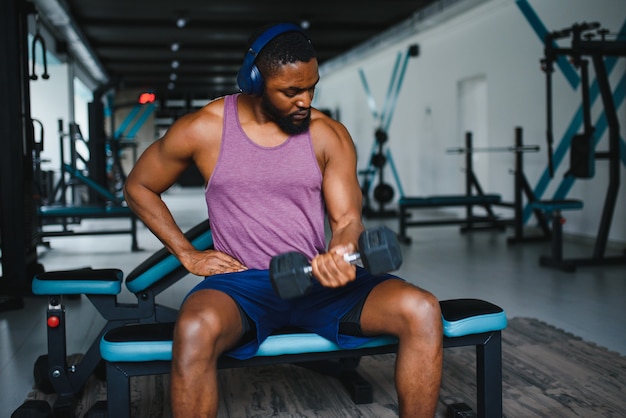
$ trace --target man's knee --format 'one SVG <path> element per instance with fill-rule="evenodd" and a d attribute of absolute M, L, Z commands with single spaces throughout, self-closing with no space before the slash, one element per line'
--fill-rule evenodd
<path fill-rule="evenodd" d="M 229 298 L 218 302 L 213 298 L 209 301 L 199 297 L 187 301 L 179 313 L 174 333 L 174 344 L 179 354 L 185 355 L 210 356 L 217 356 L 234 344 L 241 337 L 241 317 L 236 303 Z"/>
<path fill-rule="evenodd" d="M 433 327 L 437 329 L 441 327 L 441 312 L 439 302 L 433 294 L 418 288 L 415 288 L 410 291 L 404 292 L 400 297 L 398 307 L 401 317 L 405 322 L 407 329 L 414 330 L 422 329 L 425 327 Z"/>

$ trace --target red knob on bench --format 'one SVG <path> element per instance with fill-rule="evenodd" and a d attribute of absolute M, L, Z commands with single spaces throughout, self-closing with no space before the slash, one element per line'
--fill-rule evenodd
<path fill-rule="evenodd" d="M 49 316 L 47 320 L 47 325 L 52 328 L 55 328 L 59 326 L 60 322 L 60 318 L 57 316 Z"/>

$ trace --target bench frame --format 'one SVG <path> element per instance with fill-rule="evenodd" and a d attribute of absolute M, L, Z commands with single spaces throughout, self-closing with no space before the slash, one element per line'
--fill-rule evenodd
<path fill-rule="evenodd" d="M 188 274 L 177 259 L 166 250 L 162 248 L 135 268 L 125 279 L 126 287 L 136 296 L 136 303 L 120 303 L 117 298 L 124 280 L 122 271 L 118 269 L 94 269 L 88 268 L 69 271 L 57 271 L 40 273 L 33 279 L 33 294 L 47 296 L 48 302 L 46 313 L 46 322 L 53 316 L 56 326 L 46 325 L 47 339 L 47 353 L 39 357 L 34 366 L 35 381 L 39 389 L 47 393 L 58 393 L 53 406 L 56 416 L 72 416 L 75 401 L 89 378 L 98 368 L 102 361 L 99 348 L 101 338 L 108 330 L 127 324 L 138 323 L 170 322 L 175 320 L 179 310 L 157 303 L 156 296 Z M 67 360 L 66 311 L 63 301 L 67 295 L 83 295 L 87 297 L 106 322 L 86 352 L 78 363 L 69 365 Z M 197 249 L 205 249 L 213 246 L 208 220 L 204 220 L 184 234 Z"/>
<path fill-rule="evenodd" d="M 501 348 L 501 330 L 452 338 L 444 337 L 444 348 L 475 346 L 476 352 L 476 400 L 477 416 L 481 418 L 502 417 L 502 371 Z M 130 377 L 170 373 L 171 361 L 150 361 L 148 362 L 107 362 L 107 399 L 116 400 L 108 403 L 108 415 L 118 418 L 130 418 Z M 245 360 L 239 360 L 223 356 L 218 364 L 219 369 L 248 367 L 330 360 L 336 360 L 348 357 L 357 357 L 380 354 L 395 353 L 397 349 L 397 343 L 380 347 L 326 352 L 264 357 L 255 357 Z M 356 403 L 363 397 L 368 398 L 361 391 L 364 380 L 355 372 L 348 372 L 348 375 L 339 376 Z"/>
<path fill-rule="evenodd" d="M 506 316 L 502 309 L 488 302 L 474 299 L 459 299 L 441 302 L 444 327 L 443 347 L 447 348 L 474 346 L 476 358 L 476 405 L 478 418 L 502 417 L 502 340 L 501 331 L 506 325 Z M 139 328 L 122 328 L 112 331 L 113 335 L 103 337 L 101 349 L 107 365 L 107 399 L 115 401 L 94 405 L 93 409 L 108 411 L 108 416 L 119 418 L 129 418 L 131 409 L 130 394 L 130 378 L 137 376 L 168 374 L 171 369 L 171 346 L 174 323 L 137 325 Z M 397 340 L 383 336 L 370 345 L 351 349 L 325 349 L 318 345 L 313 345 L 317 351 L 286 354 L 280 348 L 264 350 L 262 345 L 257 356 L 243 360 L 222 356 L 218 361 L 218 369 L 250 367 L 283 364 L 300 365 L 339 378 L 356 404 L 373 402 L 372 386 L 355 371 L 362 356 L 396 353 L 398 348 Z M 300 333 L 294 342 L 286 343 L 293 350 L 293 344 L 299 344 Z M 285 344 L 282 337 L 273 344 Z M 306 332 L 303 337 L 314 335 Z"/>

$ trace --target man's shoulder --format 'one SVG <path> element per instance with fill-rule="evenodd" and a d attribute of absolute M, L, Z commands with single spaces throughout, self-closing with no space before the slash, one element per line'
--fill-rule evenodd
<path fill-rule="evenodd" d="M 224 98 L 223 97 L 211 101 L 199 109 L 187 114 L 179 119 L 177 123 L 192 129 L 197 128 L 205 129 L 209 125 L 222 122 L 224 115 Z"/>
<path fill-rule="evenodd" d="M 343 124 L 327 115 L 319 110 L 315 110 L 311 116 L 311 122 L 310 129 L 312 140 L 333 141 L 340 141 L 351 138 L 347 130 Z"/>

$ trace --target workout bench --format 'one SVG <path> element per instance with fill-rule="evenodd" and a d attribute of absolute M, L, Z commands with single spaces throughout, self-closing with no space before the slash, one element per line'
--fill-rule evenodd
<path fill-rule="evenodd" d="M 410 211 L 416 209 L 447 207 L 465 207 L 470 211 L 473 206 L 483 206 L 489 213 L 491 205 L 495 205 L 501 203 L 501 196 L 494 194 L 484 194 L 480 195 L 443 195 L 423 197 L 403 197 L 399 199 L 399 207 L 400 211 L 399 220 L 399 239 L 407 244 L 412 240 L 407 235 L 406 231 L 407 227 L 424 226 L 449 225 L 465 225 L 464 230 L 478 229 L 479 225 L 485 228 L 491 228 L 496 227 L 499 229 L 504 229 L 504 224 L 500 223 L 498 219 L 494 214 L 490 213 L 486 216 L 476 216 L 470 213 L 466 218 L 440 219 L 432 220 L 412 221 L 406 220 L 411 216 Z"/>
<path fill-rule="evenodd" d="M 113 205 L 109 206 L 98 206 L 86 205 L 78 206 L 50 205 L 38 207 L 38 217 L 43 221 L 40 230 L 40 235 L 42 238 L 51 237 L 89 235 L 98 235 L 131 234 L 131 251 L 139 251 L 137 236 L 137 217 L 129 207 Z M 113 219 L 116 218 L 128 218 L 131 226 L 127 229 L 107 229 L 83 231 L 77 231 L 67 228 L 68 223 L 75 223 L 79 222 L 83 219 Z M 58 224 L 62 225 L 62 230 L 47 230 L 42 227 L 47 226 L 53 224 Z"/>
<path fill-rule="evenodd" d="M 100 340 L 105 333 L 114 328 L 131 323 L 171 322 L 176 319 L 179 310 L 160 305 L 155 300 L 157 295 L 188 274 L 179 261 L 163 247 L 137 267 L 126 277 L 125 284 L 128 290 L 134 294 L 137 299 L 137 303 L 119 303 L 117 298 L 124 280 L 122 271 L 118 269 L 94 269 L 88 268 L 69 271 L 56 271 L 37 274 L 32 281 L 32 294 L 48 296 L 47 318 L 48 353 L 39 357 L 35 363 L 34 372 L 36 386 L 45 393 L 58 393 L 54 407 L 55 417 L 65 416 L 73 418 L 73 406 L 76 396 L 102 361 L 99 348 Z M 68 364 L 66 349 L 66 329 L 65 308 L 63 304 L 63 295 L 80 295 L 84 293 L 107 322 L 78 364 Z M 208 220 L 200 223 L 184 234 L 197 249 L 207 249 L 213 246 L 212 236 Z"/>
<path fill-rule="evenodd" d="M 502 409 L 501 330 L 506 327 L 507 319 L 503 309 L 486 301 L 474 299 L 457 299 L 440 301 L 443 316 L 444 334 L 444 347 L 476 346 L 477 388 L 476 401 L 478 417 L 502 417 Z M 107 409 L 109 417 L 130 418 L 130 377 L 170 373 L 171 368 L 173 323 L 127 325 L 110 330 L 101 338 L 100 349 L 102 357 L 107 363 L 107 404 L 96 403 L 91 411 Z M 387 336 L 381 336 L 358 348 L 346 350 L 316 334 L 300 330 L 275 333 L 262 343 L 254 357 L 245 361 L 223 356 L 218 361 L 218 368 L 234 368 L 291 363 L 306 363 L 357 358 L 348 369 L 339 373 L 339 377 L 356 403 L 372 403 L 372 387 L 354 370 L 362 356 L 397 352 L 397 339 Z"/>
<path fill-rule="evenodd" d="M 412 242 L 406 231 L 408 227 L 450 225 L 463 225 L 461 232 L 483 229 L 495 229 L 504 230 L 509 222 L 498 218 L 491 208 L 495 205 L 502 205 L 501 195 L 495 194 L 485 194 L 473 170 L 472 147 L 472 132 L 467 132 L 465 137 L 466 147 L 448 151 L 454 153 L 464 153 L 466 166 L 465 173 L 465 194 L 441 195 L 418 197 L 411 197 L 401 196 L 398 202 L 399 208 L 399 240 L 408 243 Z M 466 207 L 466 218 L 456 218 L 414 221 L 408 221 L 412 210 L 428 208 L 453 207 Z M 486 216 L 476 216 L 473 212 L 474 206 L 481 206 L 486 210 Z"/>

